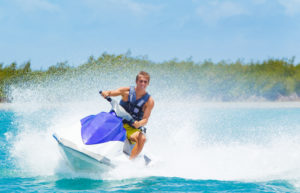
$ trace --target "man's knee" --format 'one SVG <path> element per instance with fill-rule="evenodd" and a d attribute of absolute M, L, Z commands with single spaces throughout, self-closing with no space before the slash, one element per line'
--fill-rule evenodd
<path fill-rule="evenodd" d="M 140 143 L 144 144 L 146 141 L 146 136 L 145 135 L 141 133 L 139 139 Z"/>
<path fill-rule="evenodd" d="M 130 140 L 134 141 L 135 142 L 140 144 L 144 144 L 146 141 L 146 137 L 143 133 L 139 132 L 140 133 L 136 133 L 131 136 Z"/>

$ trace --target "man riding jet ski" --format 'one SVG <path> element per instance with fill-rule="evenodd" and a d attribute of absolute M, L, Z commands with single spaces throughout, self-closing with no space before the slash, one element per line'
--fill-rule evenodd
<path fill-rule="evenodd" d="M 150 75 L 142 70 L 136 77 L 136 87 L 122 87 L 116 90 L 110 91 L 103 91 L 102 94 L 103 97 L 114 96 L 123 96 L 119 104 L 132 116 L 135 121 L 132 123 L 125 119 L 123 121 L 126 132 L 127 139 L 132 143 L 137 143 L 132 150 L 130 155 L 130 159 L 134 159 L 142 151 L 145 141 L 146 143 L 146 138 L 142 131 L 139 129 L 147 124 L 149 118 L 152 110 L 154 106 L 154 101 L 152 97 L 146 92 L 146 89 L 149 84 L 150 79 Z"/>
<path fill-rule="evenodd" d="M 111 103 L 112 108 L 109 113 L 103 112 L 96 115 L 90 115 L 80 120 L 81 125 L 77 124 L 76 126 L 70 127 L 72 130 L 66 133 L 62 132 L 53 134 L 53 137 L 56 139 L 60 146 L 64 156 L 71 168 L 78 170 L 87 170 L 96 171 L 97 168 L 104 170 L 110 167 L 114 167 L 118 161 L 123 160 L 124 162 L 124 154 L 129 155 L 129 159 L 135 159 L 142 150 L 146 139 L 145 135 L 142 133 L 147 130 L 143 127 L 147 122 L 155 102 L 145 90 L 149 83 L 150 78 L 148 74 L 144 72 L 140 72 L 137 76 L 136 81 L 137 85 L 136 87 L 120 88 L 114 91 L 104 91 L 99 93 Z M 117 96 L 121 94 L 122 98 L 120 105 L 108 96 Z M 146 166 L 150 163 L 151 159 L 144 154 L 143 156 Z M 69 135 L 71 131 L 73 135 Z"/>

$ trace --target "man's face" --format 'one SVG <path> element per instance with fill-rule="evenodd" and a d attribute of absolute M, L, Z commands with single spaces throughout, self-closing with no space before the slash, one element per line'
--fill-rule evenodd
<path fill-rule="evenodd" d="M 147 78 L 145 76 L 139 75 L 139 77 L 137 81 L 136 82 L 138 90 L 139 89 L 146 89 L 149 84 L 149 82 Z"/>

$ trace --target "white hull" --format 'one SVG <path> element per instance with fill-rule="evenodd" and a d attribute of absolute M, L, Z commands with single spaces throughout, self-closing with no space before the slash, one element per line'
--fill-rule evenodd
<path fill-rule="evenodd" d="M 111 162 L 111 160 L 106 157 L 99 154 L 95 154 L 86 150 L 79 150 L 76 146 L 76 145 L 71 142 L 64 139 L 62 139 L 55 134 L 53 136 L 57 141 L 59 145 L 60 149 L 61 152 L 64 158 L 67 162 L 69 167 L 74 170 L 77 171 L 93 171 L 97 172 L 106 171 L 109 169 L 114 167 L 114 166 Z"/>
<path fill-rule="evenodd" d="M 81 142 L 79 145 L 72 142 L 67 139 L 59 137 L 57 134 L 53 134 L 53 136 L 59 144 L 60 150 L 64 158 L 67 162 L 70 168 L 75 171 L 81 171 L 96 172 L 96 173 L 108 171 L 110 169 L 114 168 L 118 163 L 123 162 L 129 162 L 129 154 L 134 145 L 129 145 L 127 139 L 125 143 L 121 142 L 108 142 L 103 144 L 91 145 L 86 145 Z M 121 148 L 123 149 L 120 151 L 114 152 L 114 154 L 109 155 L 105 155 L 104 150 L 102 154 L 98 151 L 95 152 L 95 150 L 99 150 L 111 149 L 116 150 Z M 145 155 L 141 155 L 141 156 L 145 163 L 146 166 L 152 161 L 149 157 Z"/>

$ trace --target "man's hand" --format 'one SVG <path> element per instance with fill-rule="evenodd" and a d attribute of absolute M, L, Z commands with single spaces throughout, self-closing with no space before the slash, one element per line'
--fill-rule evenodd
<path fill-rule="evenodd" d="M 102 91 L 101 95 L 105 98 L 109 96 L 110 96 L 111 91 Z"/>
<path fill-rule="evenodd" d="M 137 121 L 135 121 L 132 125 L 136 128 L 139 129 L 137 128 L 141 127 L 140 123 Z"/>

